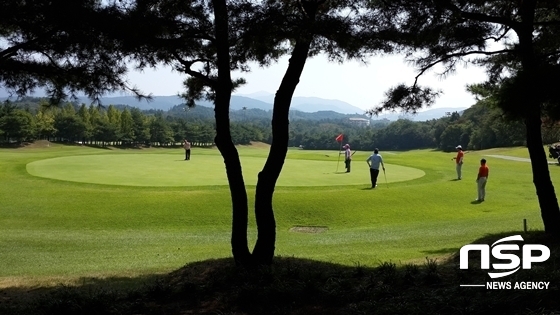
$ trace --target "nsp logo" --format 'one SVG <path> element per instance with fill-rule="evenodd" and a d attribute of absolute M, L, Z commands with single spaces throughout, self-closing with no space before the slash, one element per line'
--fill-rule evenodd
<path fill-rule="evenodd" d="M 546 261 L 550 256 L 550 251 L 547 246 L 538 244 L 527 244 L 522 246 L 522 266 L 520 266 L 521 261 L 518 255 L 511 253 L 504 253 L 501 251 L 506 251 L 519 250 L 519 245 L 515 244 L 499 244 L 510 241 L 524 241 L 520 234 L 503 238 L 495 242 L 490 246 L 486 244 L 470 244 L 463 246 L 460 250 L 460 269 L 468 269 L 468 255 L 469 251 L 480 251 L 481 255 L 481 269 L 490 269 L 490 251 L 495 259 L 504 260 L 509 260 L 509 263 L 493 263 L 492 268 L 498 270 L 510 270 L 502 272 L 490 272 L 488 273 L 491 278 L 499 278 L 513 274 L 521 268 L 526 269 L 531 269 L 531 264 L 533 263 Z M 540 255 L 532 256 L 536 251 L 540 251 Z"/>

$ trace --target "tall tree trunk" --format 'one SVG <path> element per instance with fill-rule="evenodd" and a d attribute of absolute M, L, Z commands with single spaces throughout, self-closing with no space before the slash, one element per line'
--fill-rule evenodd
<path fill-rule="evenodd" d="M 545 232 L 553 234 L 560 235 L 560 210 L 554 188 L 551 180 L 546 153 L 543 147 L 541 128 L 541 123 L 540 111 L 531 110 L 534 113 L 527 113 L 525 121 L 527 132 L 527 145 L 531 161 L 533 176 L 533 182 L 535 186 L 545 230 Z"/>
<path fill-rule="evenodd" d="M 228 29 L 228 14 L 225 0 L 212 0 L 214 11 L 215 35 L 216 39 L 218 76 L 217 83 L 214 88 L 215 94 L 215 108 L 216 130 L 215 142 L 224 160 L 232 201 L 232 229 L 231 244 L 233 257 L 237 264 L 246 265 L 251 262 L 251 256 L 248 247 L 247 235 L 248 213 L 248 200 L 242 173 L 241 165 L 238 153 L 232 141 L 230 129 L 229 111 L 232 88 L 233 85 L 231 80 Z"/>
<path fill-rule="evenodd" d="M 542 136 L 541 104 L 535 98 L 538 92 L 535 85 L 539 64 L 534 52 L 533 37 L 533 26 L 536 4 L 536 0 L 526 0 L 521 3 L 520 11 L 521 17 L 521 26 L 517 31 L 521 56 L 523 83 L 525 90 L 523 102 L 526 104 L 527 108 L 525 115 L 525 120 L 527 135 L 527 145 L 531 161 L 533 176 L 533 182 L 535 186 L 541 211 L 541 214 L 546 232 L 551 234 L 560 235 L 560 210 L 558 202 L 550 176 L 546 154 L 543 147 Z"/>
<path fill-rule="evenodd" d="M 274 103 L 272 121 L 272 141 L 268 157 L 262 170 L 259 174 L 256 188 L 255 203 L 255 214 L 258 231 L 257 240 L 253 253 L 254 260 L 258 264 L 271 264 L 274 256 L 276 235 L 276 227 L 272 203 L 273 195 L 276 183 L 283 166 L 287 152 L 289 137 L 289 110 L 293 94 L 298 83 L 308 55 L 311 41 L 311 36 L 302 36 L 296 43 L 290 59 L 288 68 L 284 76 L 280 86 L 275 96 Z"/>

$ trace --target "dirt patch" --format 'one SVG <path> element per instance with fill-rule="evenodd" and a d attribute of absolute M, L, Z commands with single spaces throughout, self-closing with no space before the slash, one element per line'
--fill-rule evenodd
<path fill-rule="evenodd" d="M 26 147 L 31 148 L 44 148 L 49 147 L 52 145 L 50 141 L 46 140 L 37 140 L 33 142 L 26 145 Z"/>
<path fill-rule="evenodd" d="M 320 233 L 328 231 L 328 227 L 326 226 L 295 226 L 289 229 L 290 232 L 305 233 Z"/>

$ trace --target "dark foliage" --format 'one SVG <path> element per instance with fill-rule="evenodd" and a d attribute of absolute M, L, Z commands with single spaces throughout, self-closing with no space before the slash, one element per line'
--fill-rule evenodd
<path fill-rule="evenodd" d="M 104 93 L 119 90 L 130 90 L 140 95 L 138 91 L 128 86 L 123 78 L 127 69 L 125 57 L 113 40 L 111 33 L 120 16 L 115 4 L 94 0 L 84 1 L 58 0 L 45 2 L 38 0 L 24 1 L 2 1 L 0 7 L 3 17 L 0 21 L 0 85 L 17 95 L 23 96 L 37 88 L 45 88 L 54 103 L 58 103 L 69 95 L 82 92 L 95 99 Z"/>

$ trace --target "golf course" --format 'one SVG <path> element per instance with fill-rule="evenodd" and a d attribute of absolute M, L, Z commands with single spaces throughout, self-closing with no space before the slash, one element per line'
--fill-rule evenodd
<path fill-rule="evenodd" d="M 231 201 L 223 161 L 216 148 L 193 148 L 190 161 L 185 161 L 183 148 L 118 149 L 56 144 L 42 141 L 25 147 L 0 149 L 0 287 L 70 283 L 85 277 L 135 276 L 170 272 L 188 263 L 210 259 L 230 257 Z M 379 174 L 378 188 L 370 189 L 368 166 L 365 161 L 371 152 L 358 152 L 353 156 L 352 171 L 344 174 L 344 163 L 338 152 L 290 149 L 275 191 L 274 206 L 277 229 L 276 255 L 309 259 L 352 266 L 377 266 L 385 262 L 401 265 L 443 259 L 463 246 L 485 235 L 523 230 L 523 219 L 527 220 L 528 230 L 542 230 L 543 226 L 532 180 L 531 163 L 495 157 L 502 156 L 528 158 L 527 149 L 519 147 L 466 152 L 462 180 L 456 180 L 454 154 L 431 150 L 392 152 L 381 151 L 387 172 Z M 254 244 L 256 232 L 252 207 L 257 176 L 266 159 L 268 148 L 264 143 L 238 147 L 250 202 L 249 233 L 250 248 Z M 473 202 L 477 195 L 475 179 L 481 158 L 486 158 L 490 169 L 486 200 L 481 203 Z M 559 186 L 560 167 L 551 163 L 549 167 L 554 185 Z"/>

